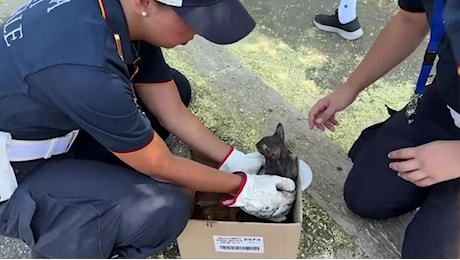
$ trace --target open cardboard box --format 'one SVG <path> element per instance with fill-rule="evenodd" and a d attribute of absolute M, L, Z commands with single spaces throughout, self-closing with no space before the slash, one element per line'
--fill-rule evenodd
<path fill-rule="evenodd" d="M 181 257 L 186 259 L 209 258 L 217 259 L 220 258 L 244 259 L 269 258 L 285 258 L 295 259 L 297 255 L 300 237 L 302 218 L 302 192 L 299 177 L 297 180 L 297 195 L 296 200 L 293 206 L 293 223 L 269 223 L 247 222 L 223 221 L 213 221 L 190 218 L 187 225 L 177 240 L 178 245 Z M 196 200 L 192 200 L 194 204 Z"/>

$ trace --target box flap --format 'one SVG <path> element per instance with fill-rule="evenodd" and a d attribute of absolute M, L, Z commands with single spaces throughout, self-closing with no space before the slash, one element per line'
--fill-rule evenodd
<path fill-rule="evenodd" d="M 303 212 L 302 193 L 301 184 L 300 175 L 298 174 L 296 182 L 296 201 L 294 202 L 293 211 L 293 219 L 294 223 L 299 223 L 301 224 L 303 220 Z"/>

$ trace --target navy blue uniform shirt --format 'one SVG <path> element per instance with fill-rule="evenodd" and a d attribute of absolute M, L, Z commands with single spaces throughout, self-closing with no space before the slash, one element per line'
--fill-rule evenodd
<path fill-rule="evenodd" d="M 436 68 L 436 73 L 435 84 L 446 103 L 450 105 L 455 110 L 460 112 L 460 85 L 459 76 L 457 72 L 457 68 L 460 57 L 460 19 L 460 1 L 456 0 L 446 0 L 444 10 L 445 28 L 446 32 L 440 44 L 438 51 L 439 59 Z M 403 10 L 411 12 L 426 12 L 428 21 L 431 22 L 434 6 L 434 0 L 399 0 L 399 5 Z"/>
<path fill-rule="evenodd" d="M 74 129 L 84 129 L 108 149 L 119 152 L 127 152 L 142 148 L 152 140 L 153 132 L 150 122 L 143 114 L 136 102 L 131 82 L 136 83 L 154 83 L 172 80 L 171 72 L 162 55 L 160 48 L 141 42 L 131 42 L 124 14 L 119 2 L 115 0 L 105 0 L 106 21 L 97 0 L 33 0 L 21 8 L 0 26 L 3 35 L 0 39 L 0 115 L 0 130 L 10 132 L 14 139 L 37 140 L 64 135 Z M 122 60 L 115 46 L 113 33 L 119 33 L 123 49 Z M 130 71 L 135 60 L 140 69 L 135 76 Z"/>

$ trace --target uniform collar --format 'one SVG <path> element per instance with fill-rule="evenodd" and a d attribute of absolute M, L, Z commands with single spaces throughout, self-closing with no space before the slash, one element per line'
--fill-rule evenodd
<path fill-rule="evenodd" d="M 125 63 L 129 64 L 133 64 L 136 57 L 129 35 L 128 25 L 125 17 L 124 12 L 120 3 L 118 0 L 110 0 L 104 1 L 105 13 L 106 13 L 107 21 L 111 29 L 113 34 L 119 34 L 120 38 L 122 52 Z"/>

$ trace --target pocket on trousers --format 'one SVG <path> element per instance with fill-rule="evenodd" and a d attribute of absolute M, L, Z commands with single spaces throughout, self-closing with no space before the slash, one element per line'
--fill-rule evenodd
<path fill-rule="evenodd" d="M 117 237 L 120 218 L 118 203 L 101 200 L 92 200 L 84 198 L 56 198 L 44 193 L 31 193 L 22 190 L 15 195 L 14 201 L 9 201 L 7 216 L 1 217 L 6 220 L 3 234 L 7 236 L 20 238 L 36 252 L 46 257 L 55 258 L 109 258 L 111 254 Z M 0 231 L 2 231 L 2 225 L 0 221 Z"/>

